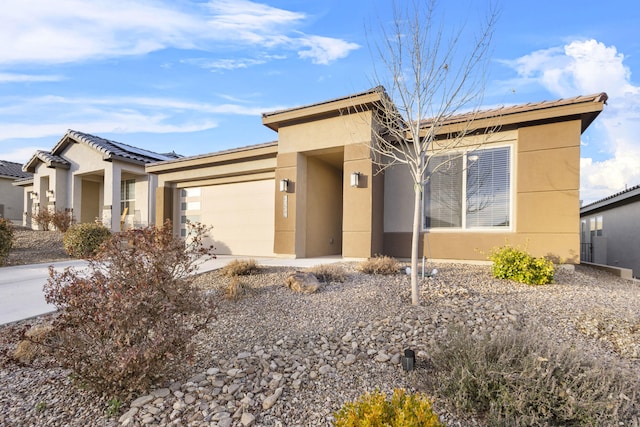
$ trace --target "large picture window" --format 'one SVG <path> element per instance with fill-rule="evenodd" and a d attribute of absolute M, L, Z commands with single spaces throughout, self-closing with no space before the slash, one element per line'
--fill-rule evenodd
<path fill-rule="evenodd" d="M 511 221 L 511 198 L 510 147 L 493 148 L 476 150 L 470 153 L 456 153 L 432 156 L 429 161 L 428 173 L 430 178 L 424 189 L 424 228 L 456 228 L 465 229 L 488 228 L 509 228 Z"/>

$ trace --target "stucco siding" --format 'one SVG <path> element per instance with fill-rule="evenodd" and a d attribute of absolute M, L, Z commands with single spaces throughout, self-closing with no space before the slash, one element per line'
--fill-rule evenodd
<path fill-rule="evenodd" d="M 23 188 L 14 186 L 11 184 L 15 181 L 11 179 L 0 178 L 0 217 L 2 217 L 18 224 L 22 224 L 23 214 Z"/>

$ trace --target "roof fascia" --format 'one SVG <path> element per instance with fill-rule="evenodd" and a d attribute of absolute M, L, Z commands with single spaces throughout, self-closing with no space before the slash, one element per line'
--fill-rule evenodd
<path fill-rule="evenodd" d="M 640 187 L 638 187 L 622 194 L 593 203 L 581 208 L 580 211 L 580 217 L 618 207 L 636 202 L 640 202 Z"/>
<path fill-rule="evenodd" d="M 277 143 L 273 143 L 265 146 L 234 150 L 230 152 L 214 153 L 190 157 L 185 157 L 173 160 L 146 164 L 146 172 L 155 174 L 175 172 L 180 170 L 193 169 L 201 167 L 232 163 L 235 163 L 272 157 L 277 157 L 278 149 Z"/>
<path fill-rule="evenodd" d="M 262 124 L 277 132 L 278 128 L 284 125 L 315 120 L 319 117 L 334 117 L 339 115 L 346 111 L 356 110 L 363 107 L 370 109 L 373 105 L 381 102 L 383 96 L 386 96 L 383 91 L 375 90 L 370 92 L 354 96 L 292 109 L 262 114 Z"/>

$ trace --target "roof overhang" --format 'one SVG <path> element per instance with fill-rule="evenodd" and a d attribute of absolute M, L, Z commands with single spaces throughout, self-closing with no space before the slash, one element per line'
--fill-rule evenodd
<path fill-rule="evenodd" d="M 262 124 L 277 132 L 280 127 L 295 124 L 343 115 L 349 112 L 373 109 L 383 101 L 388 101 L 388 96 L 382 85 L 367 91 L 319 103 L 266 113 L 262 113 Z"/>
<path fill-rule="evenodd" d="M 587 205 L 580 208 L 580 217 L 585 216 L 609 209 L 637 202 L 640 202 L 640 185 L 637 185 L 628 189 Z"/>
<path fill-rule="evenodd" d="M 473 112 L 453 116 L 444 120 L 437 134 L 451 134 L 463 131 L 469 132 L 484 129 L 518 127 L 571 120 L 581 120 L 581 132 L 584 132 L 602 111 L 608 98 L 606 93 L 597 94 L 553 101 L 547 101 Z M 434 121 L 427 119 L 422 122 L 421 126 L 426 132 Z"/>

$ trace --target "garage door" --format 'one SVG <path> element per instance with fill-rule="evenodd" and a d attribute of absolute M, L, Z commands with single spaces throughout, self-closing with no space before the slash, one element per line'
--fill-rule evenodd
<path fill-rule="evenodd" d="M 226 254 L 256 256 L 273 256 L 274 230 L 274 203 L 275 198 L 274 189 L 274 179 L 216 185 L 200 187 L 200 221 L 213 227 L 211 232 L 217 254 Z"/>

